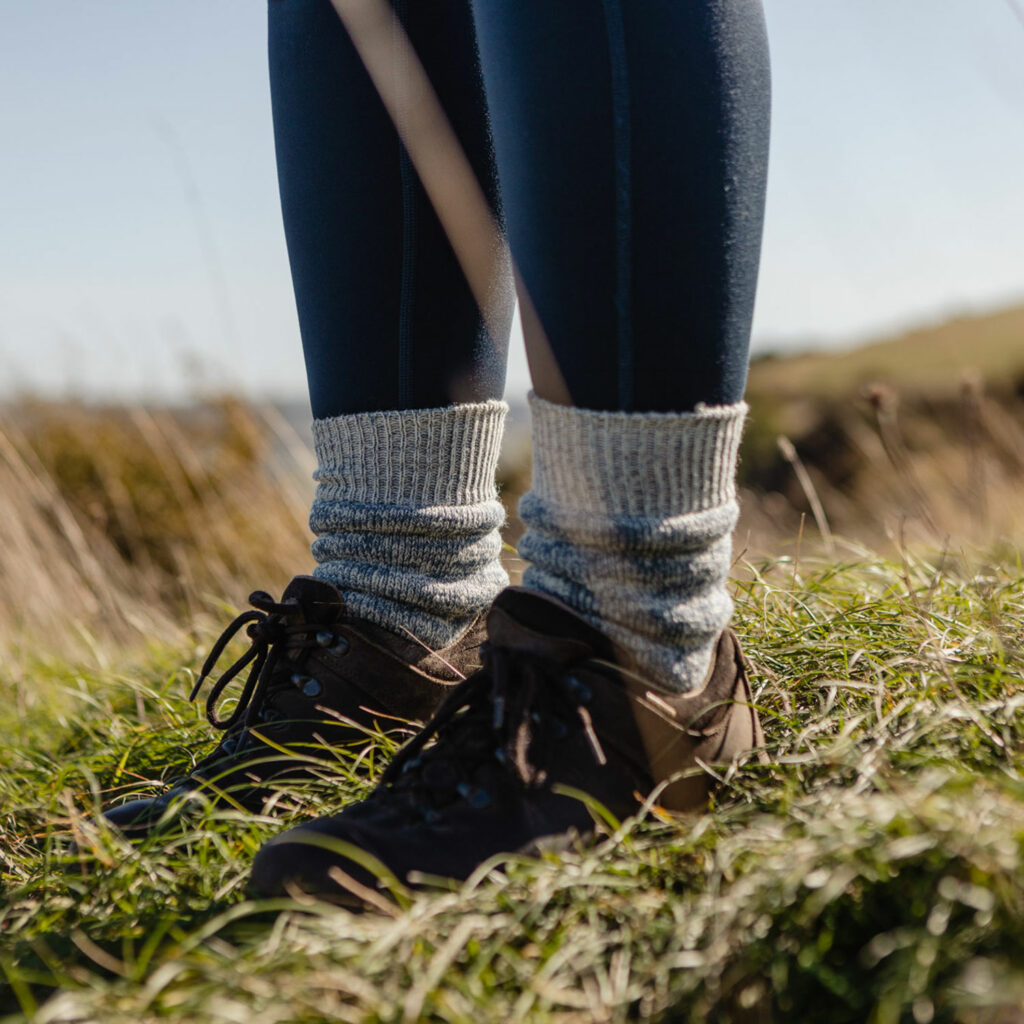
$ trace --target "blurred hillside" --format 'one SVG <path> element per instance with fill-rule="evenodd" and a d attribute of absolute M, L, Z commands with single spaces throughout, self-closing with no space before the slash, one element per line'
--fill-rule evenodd
<path fill-rule="evenodd" d="M 1024 392 L 1024 305 L 985 315 L 960 317 L 837 353 L 819 352 L 781 358 L 768 356 L 755 360 L 751 368 L 749 389 L 756 394 L 791 398 L 846 395 L 854 388 L 882 380 L 906 393 L 939 395 L 956 391 L 958 379 L 968 370 L 980 376 L 987 388 L 997 393 L 1011 391 Z"/>
<path fill-rule="evenodd" d="M 741 471 L 745 523 L 755 550 L 772 543 L 772 535 L 791 533 L 801 514 L 824 520 L 825 528 L 873 545 L 900 536 L 942 545 L 1021 538 L 1024 516 L 1024 306 L 986 315 L 958 318 L 847 351 L 758 359 L 752 364 L 747 397 L 752 409 Z"/>

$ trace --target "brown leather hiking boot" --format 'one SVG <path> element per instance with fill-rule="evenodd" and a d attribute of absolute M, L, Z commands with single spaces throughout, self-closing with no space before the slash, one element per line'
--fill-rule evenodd
<path fill-rule="evenodd" d="M 409 721 L 425 721 L 460 681 L 477 669 L 484 628 L 480 619 L 454 644 L 436 652 L 381 627 L 347 615 L 342 597 L 333 585 L 308 575 L 294 578 L 278 603 L 262 590 L 249 596 L 254 609 L 240 614 L 216 641 L 190 697 L 194 700 L 232 637 L 244 627 L 251 641 L 249 651 L 231 665 L 213 686 L 207 698 L 207 718 L 226 735 L 216 748 L 157 796 L 136 799 L 104 809 L 104 820 L 128 833 L 150 830 L 175 800 L 198 792 L 219 803 L 259 811 L 270 793 L 266 782 L 301 779 L 329 767 L 334 747 L 366 743 L 370 731 L 406 728 Z M 228 718 L 219 718 L 216 703 L 229 681 L 249 669 L 237 706 Z"/>
<path fill-rule="evenodd" d="M 499 596 L 488 616 L 483 668 L 455 690 L 424 729 L 396 757 L 369 798 L 339 814 L 289 830 L 265 845 L 254 860 L 250 888 L 258 895 L 276 895 L 296 888 L 346 903 L 358 903 L 351 891 L 378 885 L 377 875 L 361 865 L 375 860 L 404 883 L 412 873 L 464 880 L 484 860 L 497 853 L 534 850 L 549 837 L 591 834 L 595 822 L 585 803 L 570 791 L 589 794 L 620 820 L 639 811 L 640 801 L 668 779 L 656 799 L 659 806 L 689 811 L 705 804 L 712 778 L 700 765 L 727 762 L 764 742 L 738 642 L 730 631 L 722 635 L 708 679 L 698 692 L 679 694 L 651 685 L 619 665 L 610 641 L 558 600 L 514 587 Z"/>

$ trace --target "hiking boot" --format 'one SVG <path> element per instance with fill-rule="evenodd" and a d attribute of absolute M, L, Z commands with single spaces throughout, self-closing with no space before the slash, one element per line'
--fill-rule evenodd
<path fill-rule="evenodd" d="M 223 672 L 208 694 L 206 707 L 209 723 L 226 734 L 217 747 L 157 796 L 136 799 L 105 809 L 104 820 L 128 833 L 141 833 L 152 827 L 176 799 L 200 793 L 214 802 L 258 812 L 271 792 L 265 783 L 296 780 L 322 774 L 330 766 L 335 748 L 356 744 L 365 745 L 373 732 L 407 728 L 410 720 L 426 721 L 455 686 L 480 665 L 479 652 L 485 633 L 480 619 L 454 644 L 438 652 L 369 622 L 349 616 L 335 586 L 307 575 L 294 578 L 278 603 L 262 590 L 249 595 L 253 609 L 238 615 L 215 643 L 190 696 L 194 701 L 232 637 L 244 627 L 251 642 L 248 651 Z M 227 718 L 219 717 L 216 705 L 227 684 L 248 668 L 247 676 L 237 705 Z"/>
<path fill-rule="evenodd" d="M 254 859 L 250 887 L 259 896 L 302 890 L 355 906 L 378 886 L 378 876 L 390 871 L 400 882 L 415 884 L 417 874 L 462 880 L 494 853 L 535 851 L 554 837 L 588 836 L 595 828 L 594 818 L 580 794 L 586 794 L 620 819 L 635 814 L 656 785 L 667 783 L 654 799 L 659 806 L 684 812 L 705 806 L 713 778 L 701 765 L 727 762 L 764 742 L 738 641 L 729 630 L 721 636 L 708 677 L 699 691 L 678 694 L 647 682 L 623 664 L 608 639 L 560 601 L 520 588 L 509 588 L 497 598 L 488 616 L 482 669 L 455 689 L 422 732 L 400 751 L 369 798 L 341 813 L 290 830 L 266 844 Z M 374 860 L 387 872 L 368 870 Z"/>

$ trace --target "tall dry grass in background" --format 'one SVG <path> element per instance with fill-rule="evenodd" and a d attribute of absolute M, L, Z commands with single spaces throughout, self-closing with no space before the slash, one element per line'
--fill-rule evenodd
<path fill-rule="evenodd" d="M 1024 537 L 1024 398 L 1009 388 L 990 390 L 979 376 L 968 372 L 937 391 L 921 391 L 882 381 L 855 385 L 847 393 L 792 396 L 751 393 L 752 415 L 741 470 L 742 517 L 736 539 L 756 555 L 769 556 L 790 548 L 798 536 L 831 550 L 830 535 L 848 538 L 886 555 L 896 554 L 904 546 L 957 550 L 965 548 L 1000 551 L 1018 549 Z"/>
<path fill-rule="evenodd" d="M 977 315 L 959 317 L 841 352 L 814 352 L 782 358 L 762 357 L 752 364 L 747 394 L 752 413 L 744 447 L 740 478 L 747 495 L 742 530 L 749 532 L 751 549 L 757 551 L 799 531 L 801 513 L 813 520 L 815 494 L 831 530 L 886 553 L 905 543 L 935 547 L 988 546 L 1006 541 L 1019 548 L 1024 526 L 1024 305 Z M 779 448 L 780 435 L 792 442 L 796 461 Z M 811 520 L 805 533 L 813 536 L 817 525 Z"/>
<path fill-rule="evenodd" d="M 0 518 L 3 540 L 0 546 L 0 635 L 4 646 L 42 644 L 49 654 L 65 651 L 81 642 L 110 641 L 123 644 L 175 630 L 223 602 L 239 606 L 256 586 L 279 590 L 292 575 L 309 567 L 307 516 L 311 489 L 312 455 L 275 409 L 224 400 L 179 409 L 111 406 L 25 401 L 6 407 L 0 415 Z"/>

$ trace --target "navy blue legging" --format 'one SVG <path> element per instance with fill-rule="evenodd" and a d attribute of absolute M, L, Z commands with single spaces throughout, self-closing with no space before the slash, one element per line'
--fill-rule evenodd
<path fill-rule="evenodd" d="M 600 410 L 688 411 L 698 403 L 725 404 L 743 397 L 761 238 L 767 161 L 770 79 L 761 0 L 472 0 L 392 0 L 495 213 L 507 230 L 513 256 L 574 404 Z M 489 337 L 457 261 L 373 85 L 329 0 L 270 0 L 269 43 L 273 114 L 282 206 L 314 415 L 318 417 L 373 410 L 423 408 L 501 396 L 504 382 L 508 335 Z"/>

